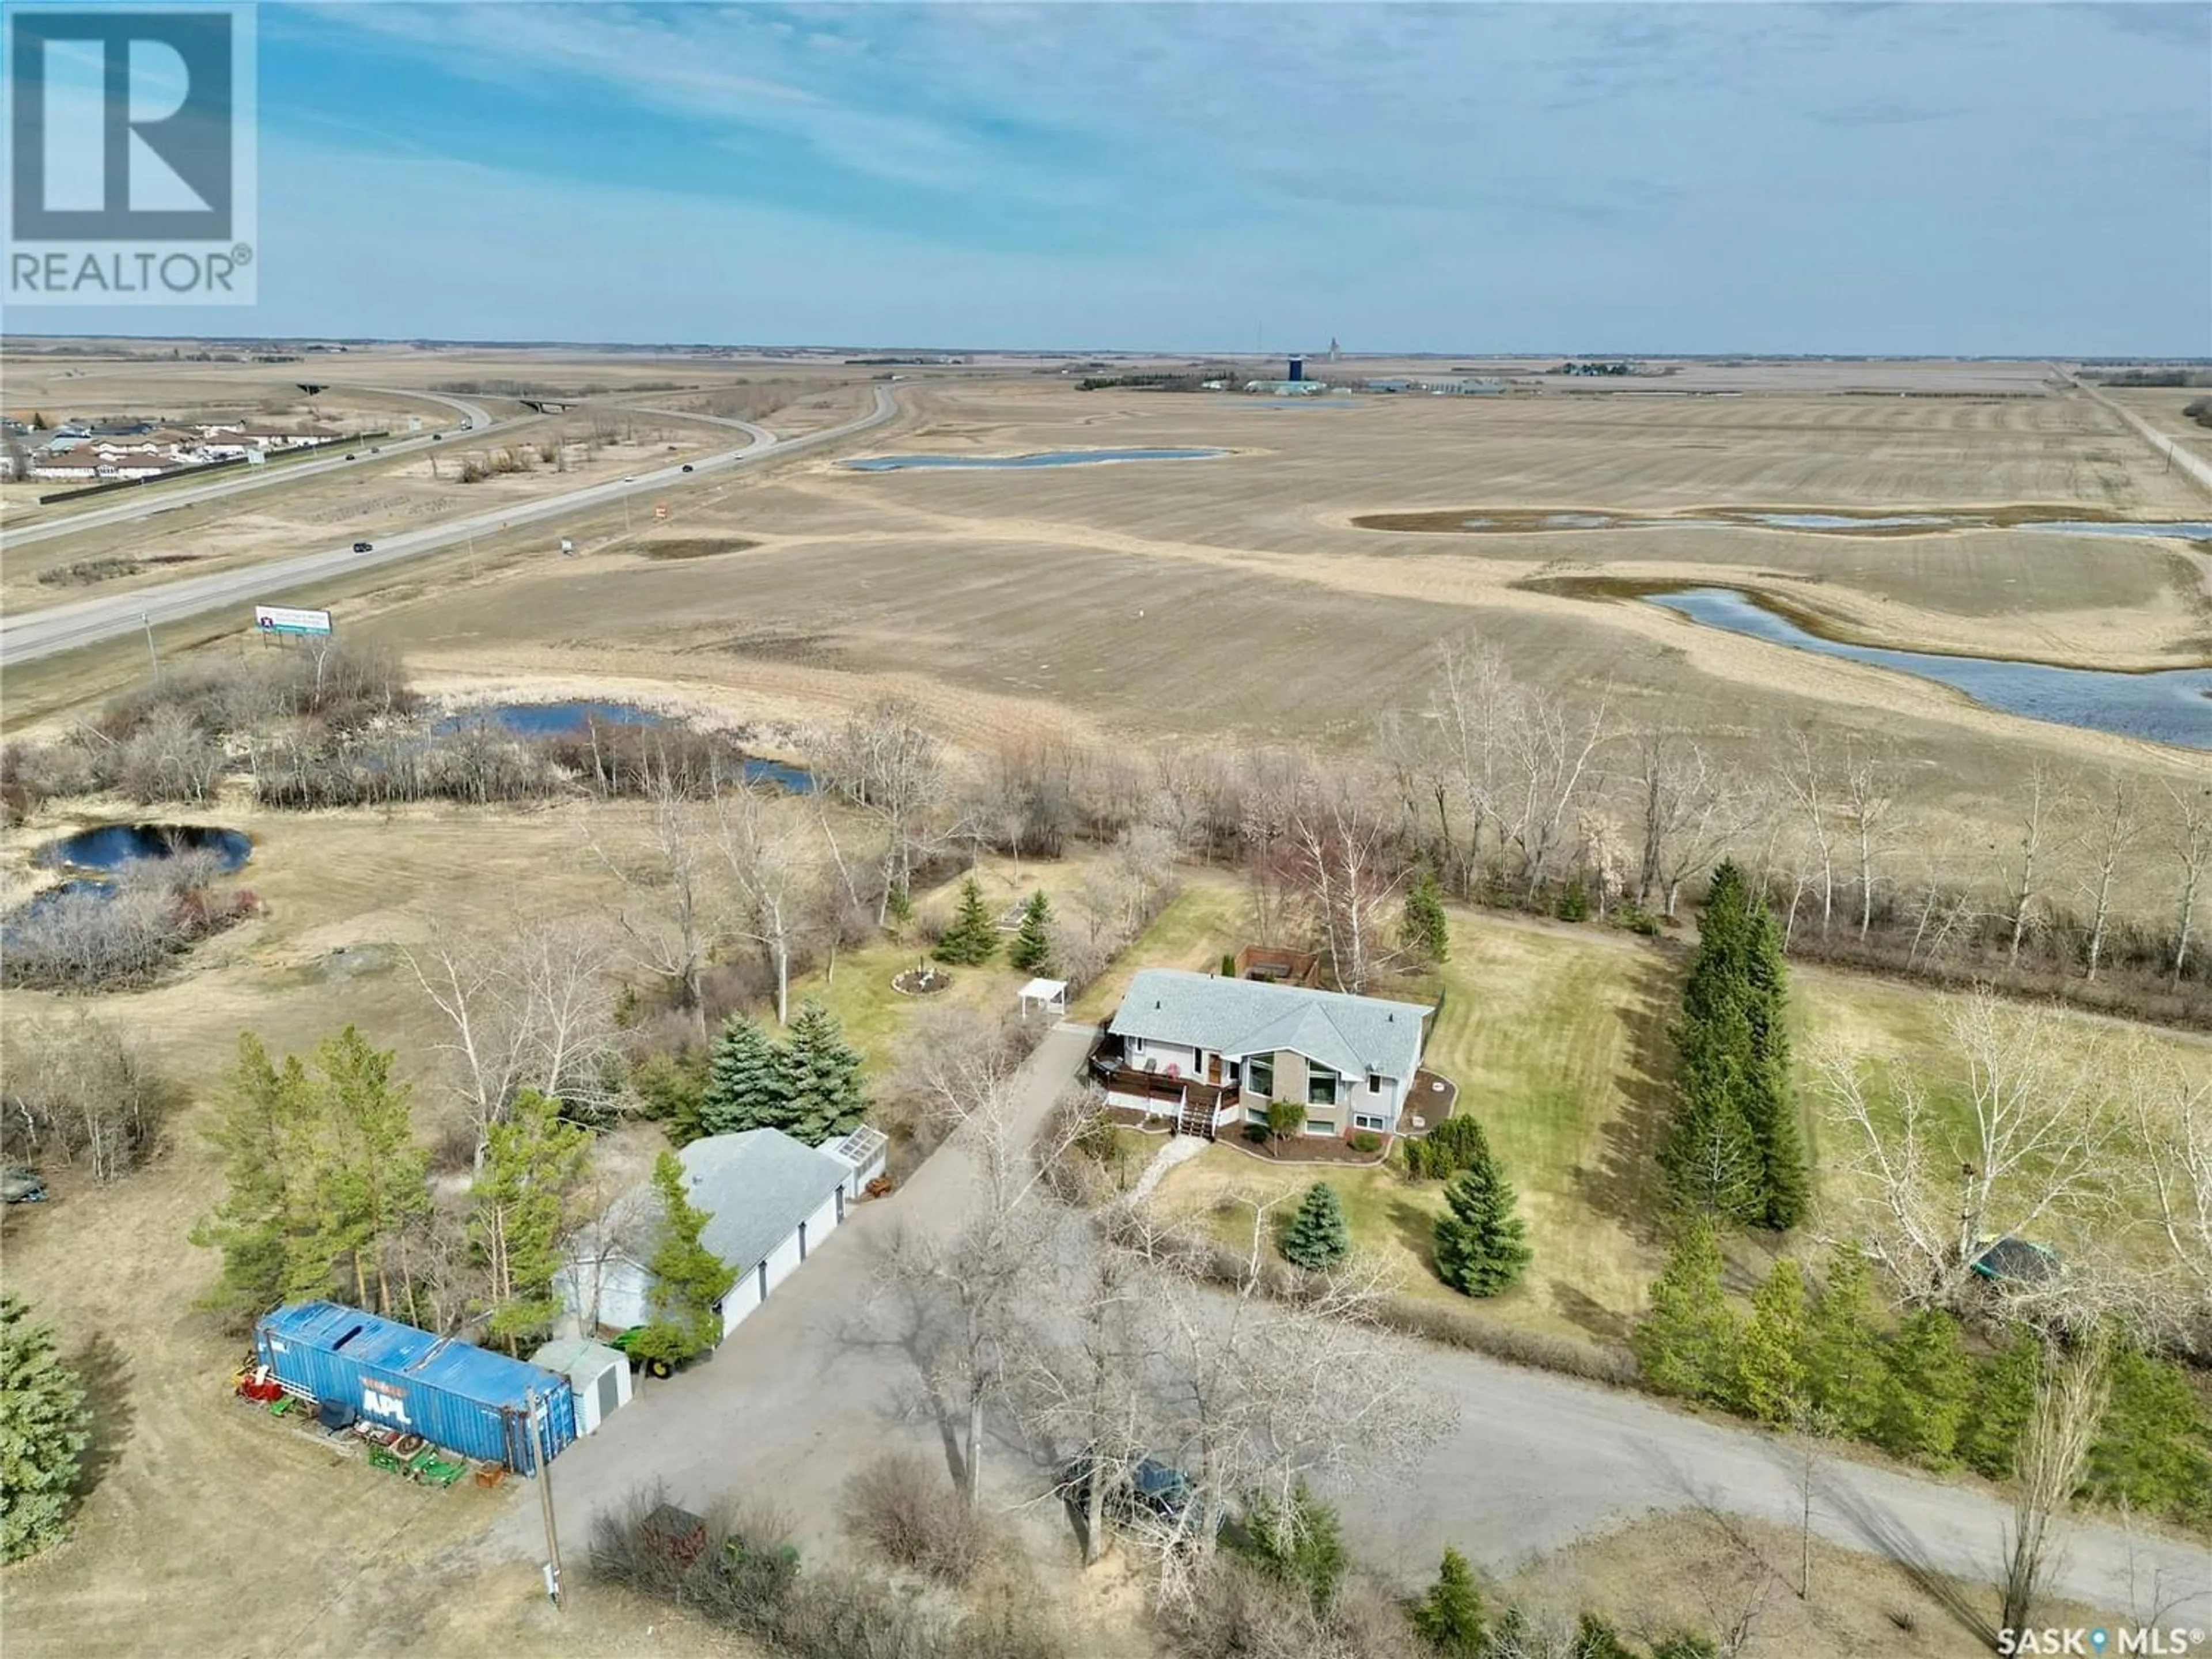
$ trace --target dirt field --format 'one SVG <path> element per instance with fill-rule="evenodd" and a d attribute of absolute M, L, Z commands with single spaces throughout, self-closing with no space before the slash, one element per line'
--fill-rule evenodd
<path fill-rule="evenodd" d="M 2004 836 L 2008 793 L 2037 758 L 2154 781 L 2199 778 L 2194 756 L 1985 712 L 1936 685 L 1703 629 L 1651 606 L 1572 598 L 1525 585 L 1554 574 L 1741 581 L 1897 643 L 2142 665 L 2206 658 L 2212 561 L 2183 544 L 1967 532 L 1863 541 L 1761 529 L 1398 537 L 1355 527 L 1356 515 L 1483 505 L 1536 510 L 2069 506 L 2164 518 L 2212 511 L 2110 415 L 2032 365 L 1704 365 L 1630 388 L 1276 408 L 1254 399 L 1076 392 L 1036 364 L 997 363 L 903 382 L 906 423 L 866 439 L 868 453 L 1192 446 L 1230 450 L 1221 459 L 1033 471 L 854 473 L 812 456 L 686 491 L 668 523 L 624 526 L 618 509 L 580 520 L 574 561 L 520 532 L 288 599 L 333 606 L 347 635 L 398 644 L 433 691 L 673 702 L 774 730 L 902 690 L 952 742 L 981 751 L 1012 733 L 1363 744 L 1382 711 L 1419 705 L 1436 640 L 1478 628 L 1530 679 L 1609 692 L 1623 718 L 1686 725 L 1746 765 L 1770 762 L 1788 727 L 1808 721 L 1893 739 L 1910 761 L 1909 805 L 1959 848 Z M 420 1494 L 331 1455 L 223 1398 L 236 1346 L 191 1310 L 213 1261 L 179 1242 L 218 1184 L 187 1119 L 155 1165 L 106 1192 L 58 1179 L 54 1205 L 7 1221 L 8 1276 L 75 1348 L 112 1334 L 115 1353 L 89 1356 L 112 1430 L 76 1541 L 3 1579 L 11 1653 L 714 1652 L 712 1633 L 605 1597 L 556 1620 L 527 1572 L 482 1575 L 459 1545 L 528 1492 Z M 247 829 L 265 915 L 204 945 L 176 981 L 97 1005 L 144 1033 L 203 1099 L 247 1026 L 284 1051 L 352 1020 L 427 1083 L 437 1032 L 393 953 L 432 915 L 497 915 L 518 892 L 550 907 L 606 899 L 573 811 L 272 815 L 233 803 L 177 817 Z M 794 432 L 857 408 L 862 371 L 825 361 L 380 349 L 283 367 L 9 358 L 9 405 L 267 396 L 291 374 L 404 387 L 518 383 L 672 405 L 749 377 L 822 380 L 769 425 Z M 1601 1090 L 1553 1137 L 1578 1159 L 1634 1109 L 1622 1082 L 1638 989 L 1581 949 L 1553 973 L 1520 936 L 1462 957 L 1534 1019 L 1575 1002 L 1579 1037 L 1553 1073 L 1462 1032 L 1497 1087 Z M 118 544 L 215 562 L 310 545 L 546 485 L 550 472 L 457 489 L 404 457 L 371 479 L 328 480 L 118 535 Z M 8 673 L 9 736 L 71 714 L 143 672 L 144 641 L 134 640 Z M 901 1014 L 876 983 L 896 954 L 877 950 L 841 966 L 835 999 L 864 1043 L 888 1042 Z M 1665 1569 L 1638 1536 L 1588 1546 L 1592 1600 Z M 1791 1652 L 1855 1654 L 1883 1644 L 1883 1589 L 1832 1632 L 1816 1620 Z M 161 629 L 163 659 L 258 647 L 228 617 Z M 9 559 L 0 599 L 52 602 L 36 571 L 84 551 L 60 540 Z M 1173 935 L 1201 964 L 1242 922 L 1227 898 Z M 1543 1226 L 1571 1226 L 1573 1172 L 1528 1183 Z M 1580 1261 L 1620 1317 L 1644 1262 Z M 68 827 L 51 820 L 0 839 L 12 899 L 31 846 Z M 1852 1017 L 1909 1041 L 1911 994 Z M 1002 997 L 1012 981 L 995 969 L 955 988 L 960 1000 Z M 1905 1651 L 1953 1652 L 1925 1610 Z M 677 444 L 720 445 L 717 429 L 665 416 Z M 2165 426 L 2185 398 L 2124 394 Z M 55 1003 L 10 993 L 7 1030 Z M 1038 878 L 990 866 L 994 902 Z M 2128 901 L 2165 905 L 2144 876 Z M 1632 1237 L 1615 1218 L 1589 1248 Z"/>

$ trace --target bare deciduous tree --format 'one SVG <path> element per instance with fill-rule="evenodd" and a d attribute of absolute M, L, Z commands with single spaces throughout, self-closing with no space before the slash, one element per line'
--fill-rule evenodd
<path fill-rule="evenodd" d="M 870 704 L 814 746 L 820 757 L 817 775 L 852 805 L 877 822 L 885 838 L 878 914 L 878 926 L 886 919 L 892 894 L 908 891 L 915 866 L 935 842 L 934 817 L 945 797 L 949 785 L 940 744 L 920 722 L 918 706 L 908 698 L 885 697 Z"/>
<path fill-rule="evenodd" d="M 2004 1536 L 2004 1555 L 1999 1586 L 2002 1597 L 2001 1629 L 2027 1629 L 2054 1564 L 2058 1530 L 2081 1478 L 2090 1448 L 2104 1414 L 2110 1390 L 2106 1350 L 2101 1337 L 2094 1333 L 2068 1350 L 2046 1341 L 2041 1354 L 2033 1401 L 2015 1452 L 2013 1517 Z"/>
<path fill-rule="evenodd" d="M 1674 916 L 1683 885 L 1712 866 L 1741 827 L 1741 803 L 1726 772 L 1700 744 L 1675 730 L 1650 729 L 1638 734 L 1633 799 L 1639 836 L 1637 902 L 1648 907 L 1656 892 L 1668 917 Z"/>
<path fill-rule="evenodd" d="M 2098 820 L 2094 846 L 2096 862 L 2087 891 L 2092 910 L 2091 930 L 2087 949 L 2086 978 L 2092 982 L 2097 978 L 2111 912 L 2111 902 L 2115 873 L 2136 838 L 2134 796 L 2127 781 L 2116 772 L 2105 779 L 2106 805 Z"/>
<path fill-rule="evenodd" d="M 1308 796 L 1296 808 L 1291 826 L 1291 874 L 1310 909 L 1315 934 L 1337 988 L 1354 994 L 1364 990 L 1395 953 L 1389 913 L 1401 884 L 1401 873 L 1388 842 L 1384 826 L 1364 799 L 1361 780 L 1352 779 Z"/>
<path fill-rule="evenodd" d="M 728 917 L 731 931 L 760 948 L 775 978 L 777 1024 L 788 1023 L 789 984 L 793 950 L 802 920 L 811 871 L 802 848 L 803 822 L 779 793 L 748 783 L 719 795 L 715 803 L 716 841 L 732 879 L 737 900 Z"/>
<path fill-rule="evenodd" d="M 586 825 L 587 843 L 595 860 L 623 885 L 627 896 L 618 916 L 632 961 L 643 970 L 659 975 L 674 992 L 678 1008 L 691 1016 L 699 1040 L 706 1040 L 706 1020 L 702 981 L 714 935 L 714 896 L 705 878 L 712 830 L 700 805 L 686 798 L 678 783 L 664 770 L 650 787 L 651 842 L 642 856 L 617 856 L 607 850 Z"/>
<path fill-rule="evenodd" d="M 603 930 L 583 920 L 524 918 L 501 934 L 466 933 L 433 918 L 424 943 L 406 954 L 418 985 L 447 1019 L 453 1035 L 441 1047 L 451 1059 L 454 1085 L 465 1105 L 474 1135 L 472 1170 L 481 1176 L 490 1126 L 502 1121 L 517 1092 L 531 1088 L 587 1115 L 606 1110 L 614 1100 L 613 947 Z"/>
<path fill-rule="evenodd" d="M 2212 787 L 2191 791 L 2169 783 L 2168 789 L 2175 811 L 2171 842 L 2180 877 L 2174 957 L 2172 966 L 2172 981 L 2178 986 L 2187 964 L 2200 887 L 2208 866 L 2212 866 Z"/>
<path fill-rule="evenodd" d="M 2097 1056 L 2046 1010 L 2011 1008 L 1982 991 L 1951 1004 L 1944 1018 L 1949 1044 L 1963 1073 L 1965 1123 L 1950 1132 L 1930 1099 L 1936 1085 L 1916 1073 L 1899 1077 L 1887 1111 L 1857 1060 L 1832 1048 L 1815 1057 L 1815 1066 L 1849 1150 L 1844 1156 L 1856 1179 L 1856 1239 L 1888 1270 L 1904 1299 L 1914 1304 L 1959 1307 L 1972 1281 L 1973 1265 L 1996 1236 L 2036 1237 L 2057 1221 L 2078 1236 L 2109 1202 L 2111 1146 L 2118 1118 L 2100 1084 Z"/>

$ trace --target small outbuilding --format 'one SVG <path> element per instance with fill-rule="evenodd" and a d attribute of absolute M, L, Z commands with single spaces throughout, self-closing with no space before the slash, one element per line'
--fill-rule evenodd
<path fill-rule="evenodd" d="M 627 1357 L 618 1350 L 588 1337 L 560 1338 L 546 1344 L 532 1356 L 531 1364 L 567 1376 L 574 1398 L 577 1431 L 585 1435 L 595 1431 L 605 1417 L 631 1399 L 634 1384 Z"/>
<path fill-rule="evenodd" d="M 864 1126 L 835 1143 L 814 1148 L 775 1128 L 761 1128 L 696 1139 L 680 1151 L 690 1202 L 708 1215 L 700 1242 L 738 1275 L 718 1310 L 726 1334 L 764 1301 L 842 1223 L 848 1207 L 883 1169 L 887 1140 L 881 1132 Z M 571 1237 L 555 1285 L 583 1330 L 618 1332 L 651 1320 L 653 1279 L 649 1266 L 663 1227 L 659 1194 L 645 1185 L 619 1198 L 599 1220 Z"/>
<path fill-rule="evenodd" d="M 1019 993 L 1019 1007 L 1022 1018 L 1026 1021 L 1034 1007 L 1048 1016 L 1057 1018 L 1066 1016 L 1067 1006 L 1067 983 L 1063 981 L 1038 977 L 1027 981 Z"/>

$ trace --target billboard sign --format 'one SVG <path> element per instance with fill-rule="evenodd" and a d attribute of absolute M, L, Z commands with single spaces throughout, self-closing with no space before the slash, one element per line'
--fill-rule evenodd
<path fill-rule="evenodd" d="M 262 634 L 328 636 L 333 633 L 331 616 L 328 610 L 308 609 L 258 604 L 254 610 L 255 627 Z"/>

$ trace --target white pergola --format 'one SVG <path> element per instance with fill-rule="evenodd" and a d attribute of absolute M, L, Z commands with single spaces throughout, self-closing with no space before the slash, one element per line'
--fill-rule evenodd
<path fill-rule="evenodd" d="M 1026 1022 L 1033 1002 L 1048 1014 L 1064 1018 L 1066 1012 L 1066 981 L 1038 977 L 1030 979 L 1019 992 L 1019 1003 L 1022 1018 Z"/>

